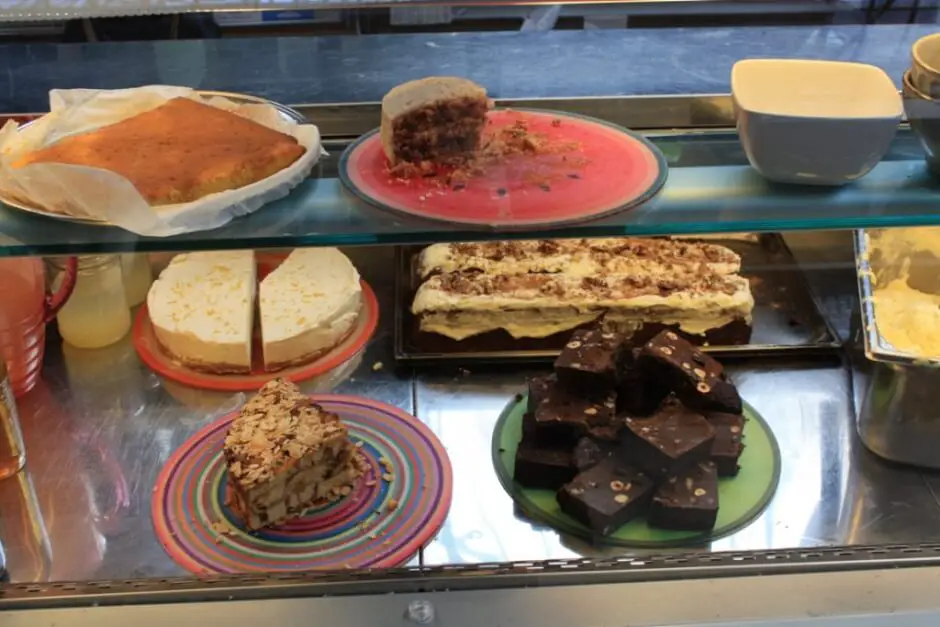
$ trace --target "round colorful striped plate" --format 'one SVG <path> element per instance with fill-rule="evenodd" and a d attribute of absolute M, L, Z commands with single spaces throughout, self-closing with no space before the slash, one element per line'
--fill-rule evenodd
<path fill-rule="evenodd" d="M 437 534 L 447 516 L 452 496 L 452 471 L 446 452 L 434 434 L 417 419 L 390 405 L 362 398 L 337 395 L 313 395 L 314 402 L 339 415 L 348 428 L 352 441 L 359 443 L 369 469 L 358 481 L 351 494 L 333 503 L 309 509 L 303 516 L 283 525 L 249 533 L 226 504 L 227 474 L 221 447 L 229 425 L 237 413 L 223 417 L 200 430 L 173 454 L 158 476 L 152 498 L 152 514 L 157 537 L 169 555 L 186 570 L 198 574 L 293 571 L 316 569 L 383 568 L 403 565 Z"/>
<path fill-rule="evenodd" d="M 512 156 L 457 184 L 444 184 L 439 176 L 402 178 L 391 175 L 378 131 L 367 134 L 349 147 L 340 158 L 339 173 L 344 186 L 362 199 L 376 206 L 413 216 L 480 228 L 506 230 L 535 227 L 555 227 L 594 220 L 613 213 L 639 206 L 655 197 L 666 181 L 668 168 L 666 159 L 656 146 L 639 134 L 601 120 L 568 113 L 513 109 L 490 111 L 484 133 L 484 140 L 501 130 L 525 123 L 528 132 L 544 140 L 544 152 Z"/>

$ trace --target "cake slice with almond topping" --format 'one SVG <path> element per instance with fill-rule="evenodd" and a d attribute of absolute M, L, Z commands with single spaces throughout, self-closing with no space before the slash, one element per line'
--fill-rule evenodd
<path fill-rule="evenodd" d="M 349 439 L 347 429 L 338 416 L 317 405 L 291 382 L 276 378 L 264 385 L 256 396 L 250 399 L 230 425 L 223 447 L 231 489 L 230 505 L 242 518 L 247 528 L 253 530 L 279 524 L 303 514 L 305 510 L 316 503 L 334 499 L 349 493 L 353 483 L 360 473 L 357 449 Z"/>

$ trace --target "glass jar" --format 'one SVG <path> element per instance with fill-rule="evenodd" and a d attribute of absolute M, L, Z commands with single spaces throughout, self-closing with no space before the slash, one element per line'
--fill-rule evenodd
<path fill-rule="evenodd" d="M 148 254 L 121 254 L 121 262 L 124 285 L 128 306 L 134 307 L 145 301 L 153 279 Z"/>
<path fill-rule="evenodd" d="M 131 326 L 131 318 L 125 290 L 120 255 L 100 255 L 79 257 L 75 288 L 71 296 L 57 316 L 59 331 L 64 341 L 78 348 L 99 348 L 113 344 L 127 334 Z M 61 260 L 55 259 L 50 262 L 56 272 L 55 282 L 60 281 L 63 265 Z"/>

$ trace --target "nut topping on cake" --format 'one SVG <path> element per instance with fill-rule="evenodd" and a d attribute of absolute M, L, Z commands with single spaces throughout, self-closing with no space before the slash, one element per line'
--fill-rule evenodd
<path fill-rule="evenodd" d="M 315 404 L 292 383 L 278 378 L 264 385 L 256 396 L 249 400 L 232 423 L 224 441 L 223 449 L 229 472 L 230 483 L 235 493 L 233 506 L 244 516 L 247 527 L 254 529 L 278 523 L 300 514 L 316 500 L 349 493 L 351 484 L 360 471 L 356 458 L 356 449 L 348 438 L 347 429 L 338 416 Z"/>

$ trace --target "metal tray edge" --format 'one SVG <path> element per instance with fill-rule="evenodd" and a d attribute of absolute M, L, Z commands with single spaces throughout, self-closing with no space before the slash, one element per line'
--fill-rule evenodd
<path fill-rule="evenodd" d="M 902 366 L 911 366 L 933 368 L 940 368 L 940 359 L 926 359 L 914 357 L 891 348 L 878 331 L 877 321 L 873 302 L 874 292 L 872 278 L 873 274 L 869 257 L 870 251 L 868 233 L 868 229 L 858 229 L 854 234 L 855 256 L 862 329 L 863 346 L 865 357 L 870 361 L 892 364 Z"/>

